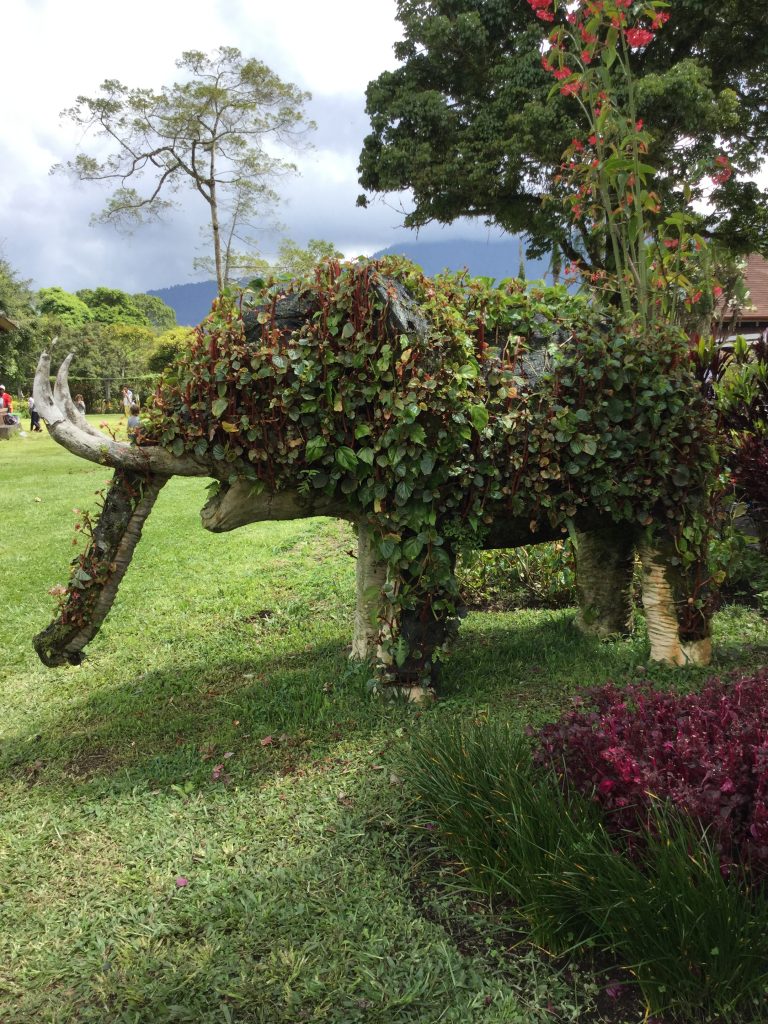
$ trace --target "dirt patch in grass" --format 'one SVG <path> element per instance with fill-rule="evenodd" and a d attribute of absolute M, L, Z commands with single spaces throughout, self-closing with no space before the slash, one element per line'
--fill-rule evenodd
<path fill-rule="evenodd" d="M 420 872 L 411 878 L 409 886 L 412 901 L 422 917 L 444 929 L 462 955 L 481 959 L 493 971 L 501 974 L 511 987 L 517 989 L 521 1001 L 533 1015 L 531 1021 L 545 1020 L 557 1024 L 575 1019 L 564 1015 L 554 999 L 540 998 L 528 987 L 532 975 L 552 979 L 552 986 L 568 988 L 579 1005 L 578 1024 L 673 1024 L 672 1018 L 661 1016 L 647 1017 L 645 1004 L 632 975 L 609 955 L 595 950 L 563 956 L 552 956 L 530 942 L 525 923 L 516 917 L 514 905 L 507 900 L 491 904 L 481 893 L 467 890 L 465 899 L 461 901 L 462 913 L 457 915 L 457 889 L 464 885 L 461 863 L 431 850 L 422 852 Z M 714 1020 L 709 1024 L 725 1024 Z"/>

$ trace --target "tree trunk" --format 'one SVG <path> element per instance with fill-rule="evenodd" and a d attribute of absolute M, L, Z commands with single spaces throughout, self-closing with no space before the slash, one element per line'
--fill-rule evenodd
<path fill-rule="evenodd" d="M 704 613 L 695 613 L 695 625 L 688 624 L 682 637 L 680 623 L 683 612 L 687 610 L 692 599 L 687 590 L 685 577 L 674 561 L 674 545 L 671 541 L 656 542 L 653 546 L 646 543 L 640 545 L 639 551 L 642 563 L 642 595 L 651 650 L 651 660 L 675 666 L 710 664 L 712 647 L 709 631 L 709 617 Z"/>
<path fill-rule="evenodd" d="M 628 524 L 621 524 L 590 532 L 577 532 L 575 549 L 576 565 L 576 583 L 579 605 L 575 625 L 584 632 L 602 639 L 612 636 L 626 636 L 631 632 L 633 611 L 632 586 L 634 559 L 634 536 Z"/>
<path fill-rule="evenodd" d="M 225 282 L 222 265 L 220 226 L 218 215 L 218 208 L 215 173 L 215 149 L 212 144 L 210 159 L 210 173 L 208 202 L 209 202 L 216 274 L 218 294 L 221 294 L 225 286 Z"/>

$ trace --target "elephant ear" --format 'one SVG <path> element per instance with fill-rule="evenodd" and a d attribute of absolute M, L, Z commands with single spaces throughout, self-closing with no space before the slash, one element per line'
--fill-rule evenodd
<path fill-rule="evenodd" d="M 115 440 L 90 425 L 76 408 L 70 394 L 68 375 L 71 353 L 63 362 L 57 375 L 55 389 L 50 388 L 50 357 L 44 352 L 40 356 L 34 380 L 33 395 L 36 407 L 54 440 L 76 456 L 95 463 L 137 473 L 154 474 L 168 477 L 173 475 L 190 476 L 217 476 L 213 461 L 187 455 L 177 456 L 159 446 L 135 446 Z"/>
<path fill-rule="evenodd" d="M 421 339 L 425 339 L 429 331 L 429 325 L 421 310 L 419 305 L 404 285 L 393 278 L 377 276 L 373 285 L 376 295 L 385 304 L 388 331 L 394 337 L 403 334 Z"/>

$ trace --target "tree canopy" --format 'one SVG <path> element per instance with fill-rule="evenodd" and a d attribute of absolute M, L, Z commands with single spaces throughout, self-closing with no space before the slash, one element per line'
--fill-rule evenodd
<path fill-rule="evenodd" d="M 283 81 L 261 61 L 244 57 L 236 47 L 222 47 L 209 56 L 198 50 L 185 51 L 176 63 L 185 79 L 160 89 L 129 87 L 114 79 L 105 80 L 97 97 L 78 96 L 75 106 L 62 113 L 74 123 L 105 138 L 116 148 L 103 160 L 82 151 L 65 167 L 82 180 L 108 182 L 114 189 L 99 219 L 120 224 L 133 224 L 157 217 L 174 205 L 171 196 L 185 185 L 202 198 L 208 207 L 214 263 L 220 291 L 224 286 L 235 243 L 261 206 L 277 199 L 272 185 L 279 176 L 295 168 L 269 151 L 271 141 L 295 146 L 313 124 L 305 119 L 303 107 L 310 95 Z"/>
<path fill-rule="evenodd" d="M 39 289 L 36 306 L 39 312 L 62 325 L 73 327 L 81 327 L 92 322 L 112 324 L 130 324 L 150 328 L 156 331 L 164 331 L 176 326 L 175 311 L 158 297 L 141 293 L 132 295 L 119 289 L 100 286 L 94 289 L 82 289 L 75 293 L 70 293 L 57 286 Z"/>
<path fill-rule="evenodd" d="M 577 255 L 597 265 L 605 259 L 566 217 L 560 204 L 544 198 L 560 194 L 556 179 L 567 146 L 585 133 L 586 124 L 576 101 L 552 91 L 552 79 L 542 66 L 549 26 L 536 18 L 526 0 L 398 0 L 398 17 L 404 28 L 404 39 L 394 47 L 402 66 L 380 75 L 367 86 L 367 110 L 372 124 L 360 157 L 360 183 L 370 194 L 410 190 L 414 203 L 404 222 L 411 227 L 478 215 L 510 232 L 526 232 L 534 256 L 558 246 L 569 257 Z M 756 23 L 754 6 L 745 0 L 727 0 L 714 6 L 701 0 L 677 0 L 666 28 L 651 45 L 633 51 L 631 58 L 637 86 L 638 112 L 652 135 L 647 159 L 656 169 L 655 185 L 667 214 L 699 198 L 709 201 L 700 229 L 736 252 L 768 251 L 768 193 L 749 180 L 768 155 L 768 35 Z M 712 184 L 717 156 L 727 156 L 734 171 L 729 180 Z"/>
<path fill-rule="evenodd" d="M 79 296 L 68 292 L 58 286 L 47 288 L 43 288 L 38 292 L 37 301 L 38 311 L 42 314 L 56 320 L 60 323 L 72 327 L 79 327 L 94 320 L 93 312 L 88 304 Z"/>
<path fill-rule="evenodd" d="M 303 277 L 309 274 L 317 264 L 328 259 L 344 259 L 344 254 L 331 242 L 320 239 L 309 239 L 306 247 L 302 249 L 293 239 L 284 238 L 281 242 L 273 269 L 276 273 L 290 275 L 294 277 Z"/>
<path fill-rule="evenodd" d="M 0 382 L 4 383 L 8 388 L 15 389 L 28 378 L 34 360 L 35 316 L 33 302 L 34 294 L 30 288 L 30 282 L 22 280 L 6 259 L 0 256 L 0 310 L 18 326 L 15 330 L 0 333 Z"/>

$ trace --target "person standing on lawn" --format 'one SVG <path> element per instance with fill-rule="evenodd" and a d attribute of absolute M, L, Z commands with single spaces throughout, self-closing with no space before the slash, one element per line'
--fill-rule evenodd
<path fill-rule="evenodd" d="M 125 416 L 129 418 L 131 407 L 134 402 L 134 398 L 133 393 L 129 387 L 124 386 L 122 390 L 122 399 Z"/>
<path fill-rule="evenodd" d="M 42 429 L 40 423 L 40 416 L 35 407 L 34 399 L 31 395 L 28 399 L 28 406 L 30 421 L 30 432 L 41 432 Z"/>

